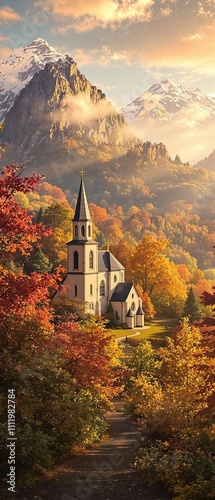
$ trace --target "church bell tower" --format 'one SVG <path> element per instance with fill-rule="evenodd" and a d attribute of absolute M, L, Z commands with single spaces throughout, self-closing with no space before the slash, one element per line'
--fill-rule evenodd
<path fill-rule="evenodd" d="M 67 272 L 68 294 L 68 298 L 71 299 L 77 298 L 87 303 L 87 307 L 90 312 L 96 313 L 98 294 L 98 243 L 92 239 L 92 222 L 86 195 L 82 169 L 81 174 L 81 180 L 77 202 L 73 221 L 73 238 L 67 245 Z"/>

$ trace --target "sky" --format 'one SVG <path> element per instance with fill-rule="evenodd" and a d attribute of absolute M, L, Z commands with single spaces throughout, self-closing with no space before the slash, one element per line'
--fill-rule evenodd
<path fill-rule="evenodd" d="M 17 47 L 25 47 L 38 37 L 43 38 L 58 51 L 70 54 L 75 60 L 79 68 L 91 82 L 103 90 L 108 98 L 118 108 L 129 103 L 152 85 L 166 78 L 188 87 L 197 87 L 209 94 L 215 94 L 214 82 L 215 72 L 215 0 L 80 0 L 41 0 L 34 1 L 26 0 L 10 0 L 6 3 L 0 0 L 0 57 L 5 57 Z"/>
<path fill-rule="evenodd" d="M 187 88 L 197 87 L 206 94 L 215 95 L 215 0 L 80 0 L 9 0 L 0 0 L 0 58 L 6 57 L 18 47 L 25 47 L 38 37 L 43 38 L 59 52 L 67 53 L 73 57 L 81 71 L 91 83 L 101 89 L 106 95 L 108 100 L 118 109 L 132 102 L 135 98 L 155 84 L 166 78 Z M 197 130 L 193 126 L 188 130 L 179 128 L 171 134 L 152 130 L 140 130 L 139 137 L 144 140 L 161 141 L 166 144 L 171 155 L 181 152 L 183 161 L 196 162 L 211 153 L 214 148 L 214 128 Z"/>

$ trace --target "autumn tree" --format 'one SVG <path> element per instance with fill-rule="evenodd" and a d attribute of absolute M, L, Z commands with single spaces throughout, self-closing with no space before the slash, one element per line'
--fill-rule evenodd
<path fill-rule="evenodd" d="M 209 404 L 209 400 L 215 390 L 214 384 L 211 375 L 215 371 L 214 358 L 210 357 L 209 349 L 202 341 L 202 337 L 198 328 L 189 324 L 185 318 L 175 339 L 166 338 L 166 347 L 158 349 L 159 362 L 156 366 L 150 347 L 143 349 L 147 354 L 145 363 L 141 364 L 141 357 L 134 353 L 133 359 L 128 363 L 136 367 L 136 376 L 131 379 L 130 375 L 125 399 L 127 408 L 136 418 L 144 436 L 144 445 L 139 451 L 138 466 L 143 472 L 145 482 L 162 485 L 176 498 L 199 500 L 201 498 L 213 496 L 214 481 L 213 466 L 214 432 L 213 413 Z"/>
<path fill-rule="evenodd" d="M 0 320 L 1 324 L 0 341 L 0 371 L 1 375 L 0 394 L 0 404 L 3 411 L 0 425 L 1 479 L 7 479 L 8 466 L 7 459 L 7 391 L 9 387 L 16 391 L 16 424 L 17 450 L 16 469 L 19 481 L 28 481 L 42 467 L 48 467 L 70 452 L 76 444 L 87 444 L 99 438 L 106 428 L 104 413 L 109 406 L 113 395 L 118 392 L 115 376 L 119 360 L 119 350 L 102 323 L 96 322 L 78 324 L 71 313 L 61 315 L 61 321 L 54 321 L 51 298 L 61 285 L 61 275 L 60 270 L 52 274 L 45 272 L 32 272 L 28 275 L 21 269 L 14 271 L 8 265 L 8 261 L 18 254 L 30 258 L 35 245 L 39 246 L 42 238 L 50 235 L 50 231 L 42 223 L 36 224 L 26 210 L 20 208 L 15 198 L 15 192 L 30 192 L 39 186 L 39 177 L 23 177 L 24 168 L 16 165 L 4 168 L 0 182 Z"/>
<path fill-rule="evenodd" d="M 151 299 L 157 311 L 170 314 L 181 314 L 186 296 L 186 286 L 180 278 L 176 265 L 167 258 L 165 254 L 168 247 L 168 241 L 164 239 L 160 239 L 156 240 L 150 236 L 144 236 L 133 252 L 129 261 L 128 268 L 129 279 L 133 279 L 135 283 L 140 285 L 144 293 L 147 293 Z"/>
<path fill-rule="evenodd" d="M 213 287 L 213 289 L 212 293 L 204 292 L 203 293 L 201 298 L 204 305 L 207 306 L 211 306 L 213 309 L 213 318 L 206 318 L 204 321 L 209 325 L 214 326 L 215 324 L 215 287 Z"/>
<path fill-rule="evenodd" d="M 132 252 L 134 251 L 136 243 L 135 240 L 131 238 L 131 241 L 129 241 L 129 238 L 124 237 L 118 242 L 114 245 L 113 244 L 110 246 L 110 250 L 119 261 L 125 268 L 126 274 L 127 272 L 129 267 L 129 263 L 131 258 Z"/>
<path fill-rule="evenodd" d="M 146 291 L 144 293 L 140 285 L 136 285 L 136 290 L 137 288 L 138 293 L 142 300 L 142 308 L 144 312 L 144 316 L 146 321 L 150 321 L 154 316 L 156 312 L 151 300 Z"/>
<path fill-rule="evenodd" d="M 53 268 L 61 265 L 65 266 L 67 257 L 66 243 L 72 238 L 72 224 L 73 212 L 71 208 L 66 208 L 60 203 L 55 203 L 48 207 L 43 214 L 41 219 L 45 226 L 53 230 L 48 238 L 42 238 L 42 249 L 45 254 L 49 259 L 52 264 Z"/>

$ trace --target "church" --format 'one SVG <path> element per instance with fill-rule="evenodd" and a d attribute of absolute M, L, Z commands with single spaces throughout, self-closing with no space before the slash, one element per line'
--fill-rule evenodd
<path fill-rule="evenodd" d="M 138 294 L 134 284 L 125 282 L 125 269 L 121 263 L 115 258 L 108 248 L 104 250 L 99 250 L 97 242 L 92 239 L 92 223 L 84 183 L 83 174 L 82 172 L 80 187 L 73 222 L 73 239 L 67 243 L 67 264 L 66 281 L 67 287 L 67 298 L 72 299 L 76 298 L 85 302 L 89 313 L 96 315 L 104 315 L 108 310 L 109 303 L 114 311 L 115 323 L 121 325 L 127 325 L 128 328 L 140 327 L 144 327 L 144 314 L 142 308 L 142 301 Z"/>

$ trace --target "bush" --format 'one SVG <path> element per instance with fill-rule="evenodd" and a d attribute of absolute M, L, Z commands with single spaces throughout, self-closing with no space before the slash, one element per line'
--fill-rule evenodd
<path fill-rule="evenodd" d="M 189 436 L 190 447 L 185 439 L 186 448 L 181 442 L 177 447 L 175 442 L 162 441 L 158 440 L 141 449 L 139 458 L 136 463 L 138 468 L 143 471 L 146 480 L 151 486 L 155 481 L 158 486 L 162 484 L 173 496 L 174 500 L 198 500 L 214 498 L 215 494 L 214 465 L 214 455 L 213 450 L 214 444 L 210 443 L 208 448 L 208 443 L 203 446 L 200 438 L 198 443 L 201 447 L 194 446 L 193 440 Z"/>

